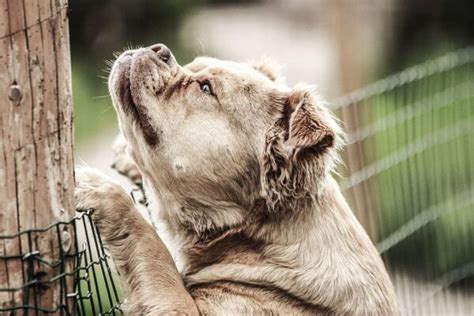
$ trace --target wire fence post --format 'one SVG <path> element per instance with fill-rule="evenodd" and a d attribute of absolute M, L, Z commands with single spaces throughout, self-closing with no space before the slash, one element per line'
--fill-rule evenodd
<path fill-rule="evenodd" d="M 39 310 L 68 314 L 73 312 L 75 296 L 67 298 L 74 290 L 74 257 L 63 256 L 69 252 L 75 252 L 74 231 L 67 225 L 59 225 L 54 229 L 41 232 L 37 230 L 55 222 L 68 220 L 74 215 L 74 200 L 71 76 L 69 37 L 67 12 L 68 8 L 67 0 L 0 0 L 0 178 L 0 234 L 16 236 L 0 239 L 0 287 L 0 310 L 17 310 L 22 314 L 35 314 Z M 35 306 L 36 311 L 27 312 L 31 306 Z"/>

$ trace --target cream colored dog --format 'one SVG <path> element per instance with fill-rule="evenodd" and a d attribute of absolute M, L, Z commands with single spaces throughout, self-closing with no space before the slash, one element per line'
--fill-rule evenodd
<path fill-rule="evenodd" d="M 76 205 L 80 209 L 95 208 L 94 219 L 124 279 L 128 294 L 128 312 L 132 315 L 184 314 L 237 315 L 253 314 L 388 315 L 398 314 L 393 287 L 375 248 L 348 206 L 331 174 L 337 158 L 337 149 L 341 143 L 340 128 L 316 94 L 308 87 L 301 85 L 290 89 L 279 83 L 274 72 L 265 64 L 253 65 L 200 57 L 187 66 L 179 66 L 166 46 L 159 44 L 148 48 L 126 51 L 114 63 L 109 80 L 110 93 L 119 118 L 120 127 L 126 142 L 118 152 L 116 167 L 136 181 L 142 177 L 153 213 L 166 228 L 165 243 L 137 211 L 131 198 L 120 186 L 91 169 L 77 169 Z M 178 251 L 173 258 L 165 246 Z"/>

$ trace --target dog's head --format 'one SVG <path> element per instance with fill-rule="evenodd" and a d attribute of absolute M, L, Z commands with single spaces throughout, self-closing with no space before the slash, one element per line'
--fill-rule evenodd
<path fill-rule="evenodd" d="M 250 64 L 225 61 L 200 56 L 187 66 L 180 66 L 166 46 L 159 44 L 154 46 L 124 52 L 115 62 L 109 80 L 109 88 L 119 119 L 121 129 L 128 143 L 130 153 L 143 174 L 159 196 L 164 208 L 199 231 L 218 226 L 232 226 L 244 220 L 256 201 L 264 201 L 266 211 L 277 213 L 284 207 L 291 208 L 294 201 L 314 196 L 333 164 L 335 149 L 340 141 L 339 127 L 326 108 L 310 88 L 301 85 L 290 89 L 279 83 L 277 73 L 267 64 Z"/>

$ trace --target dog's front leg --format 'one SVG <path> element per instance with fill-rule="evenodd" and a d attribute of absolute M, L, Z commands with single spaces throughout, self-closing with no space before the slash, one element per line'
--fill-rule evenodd
<path fill-rule="evenodd" d="M 124 176 L 128 178 L 135 184 L 141 184 L 143 181 L 142 176 L 138 168 L 132 158 L 127 151 L 127 142 L 121 132 L 116 138 L 113 144 L 112 148 L 115 155 L 115 161 L 111 167 Z"/>
<path fill-rule="evenodd" d="M 119 271 L 126 283 L 127 290 L 128 310 L 129 315 L 157 315 L 166 314 L 199 315 L 195 302 L 185 288 L 181 277 L 169 252 L 155 231 L 144 219 L 135 207 L 131 198 L 120 186 L 97 171 L 89 168 L 76 169 L 76 183 L 75 196 L 77 209 L 94 209 L 93 219 L 101 234 L 103 240 L 116 264 Z"/>

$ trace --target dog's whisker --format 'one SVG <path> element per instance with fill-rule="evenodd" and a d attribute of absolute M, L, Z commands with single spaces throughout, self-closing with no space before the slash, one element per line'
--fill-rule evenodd
<path fill-rule="evenodd" d="M 102 112 L 102 114 L 103 114 L 111 110 L 112 108 L 113 110 L 113 106 L 109 105 L 111 106 L 106 107 Z"/>
<path fill-rule="evenodd" d="M 94 96 L 93 95 L 92 99 L 99 99 L 111 97 L 107 94 L 106 95 Z"/>

